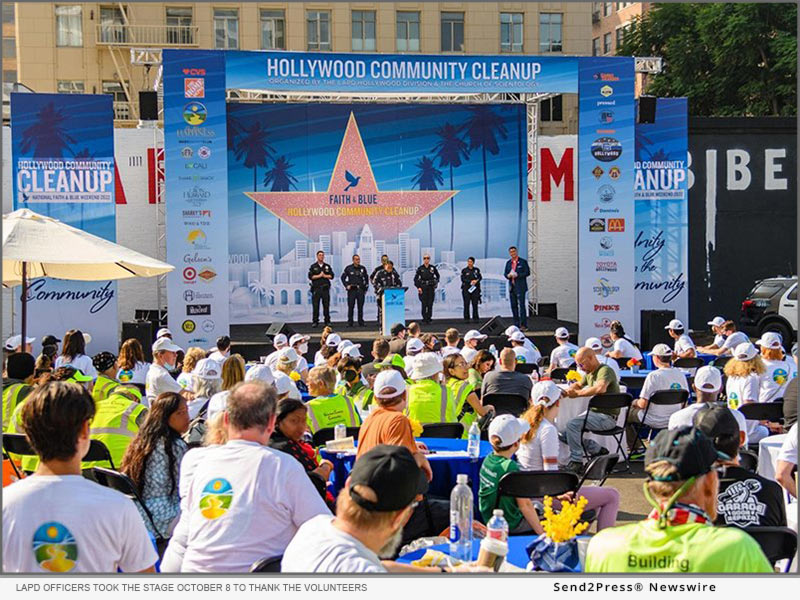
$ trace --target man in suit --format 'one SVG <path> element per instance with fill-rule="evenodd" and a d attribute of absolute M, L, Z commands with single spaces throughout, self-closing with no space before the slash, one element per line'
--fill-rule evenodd
<path fill-rule="evenodd" d="M 353 327 L 353 318 L 354 308 L 357 304 L 358 312 L 358 322 L 360 326 L 364 326 L 363 309 L 365 296 L 369 283 L 368 273 L 365 267 L 360 264 L 360 258 L 357 254 L 352 257 L 353 262 L 345 268 L 342 274 L 341 279 L 347 291 L 348 315 L 348 327 Z"/>
<path fill-rule="evenodd" d="M 527 329 L 527 312 L 526 297 L 527 289 L 527 277 L 531 274 L 527 261 L 519 257 L 516 246 L 510 246 L 509 251 L 510 259 L 506 262 L 504 270 L 504 276 L 509 280 L 509 293 L 514 325 L 523 330 Z"/>

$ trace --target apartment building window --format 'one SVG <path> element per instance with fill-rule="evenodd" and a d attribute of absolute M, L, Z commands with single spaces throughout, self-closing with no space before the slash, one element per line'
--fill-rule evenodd
<path fill-rule="evenodd" d="M 446 52 L 464 52 L 464 12 L 441 12 L 441 51 Z"/>
<path fill-rule="evenodd" d="M 563 121 L 563 97 L 560 95 L 542 101 L 540 102 L 540 117 L 542 121 L 553 122 L 559 122 Z"/>
<path fill-rule="evenodd" d="M 599 37 L 597 38 L 593 38 L 592 43 L 592 56 L 598 56 L 601 54 L 600 51 L 600 39 Z"/>
<path fill-rule="evenodd" d="M 396 15 L 397 29 L 396 35 L 397 39 L 397 51 L 403 52 L 407 51 L 418 52 L 420 49 L 420 13 L 415 11 L 398 11 Z"/>
<path fill-rule="evenodd" d="M 15 24 L 15 6 L 13 2 L 6 2 L 2 4 L 2 24 Z"/>
<path fill-rule="evenodd" d="M 167 36 L 167 43 L 174 44 L 194 44 L 193 18 L 192 7 L 166 7 L 166 14 Z"/>
<path fill-rule="evenodd" d="M 352 11 L 352 51 L 376 51 L 376 18 L 375 11 L 361 10 L 356 11 Z"/>
<path fill-rule="evenodd" d="M 85 93 L 85 86 L 83 81 L 67 80 L 57 80 L 57 92 L 63 94 L 81 94 Z"/>
<path fill-rule="evenodd" d="M 615 29 L 616 41 L 616 48 L 619 49 L 623 42 L 625 34 L 625 27 L 619 27 Z"/>
<path fill-rule="evenodd" d="M 261 49 L 286 49 L 285 36 L 285 14 L 283 10 L 260 10 L 261 32 Z"/>
<path fill-rule="evenodd" d="M 101 42 L 110 43 L 127 43 L 128 39 L 128 33 L 123 16 L 122 11 L 118 6 L 112 7 L 100 7 Z"/>
<path fill-rule="evenodd" d="M 540 13 L 540 52 L 562 52 L 562 31 L 563 13 Z"/>
<path fill-rule="evenodd" d="M 16 47 L 15 38 L 8 38 L 4 37 L 2 40 L 2 55 L 3 59 L 11 59 L 16 57 Z"/>
<path fill-rule="evenodd" d="M 82 46 L 82 7 L 78 5 L 72 5 L 68 6 L 55 6 L 56 26 L 56 45 L 59 47 L 78 47 Z M 5 15 L 5 3 L 4 5 L 4 17 Z"/>
<path fill-rule="evenodd" d="M 610 33 L 605 33 L 603 37 L 603 54 L 609 54 L 611 50 L 611 33 L 609 32 Z"/>
<path fill-rule="evenodd" d="M 616 10 L 618 11 L 622 9 L 627 7 L 633 3 L 631 2 L 616 2 Z"/>
<path fill-rule="evenodd" d="M 107 94 L 111 94 L 113 97 L 114 118 L 118 120 L 127 120 L 131 118 L 131 107 L 122 85 L 119 81 L 102 81 L 102 93 Z"/>
<path fill-rule="evenodd" d="M 603 16 L 610 16 L 612 12 L 613 8 L 613 3 L 611 2 L 603 2 Z"/>
<path fill-rule="evenodd" d="M 523 13 L 500 13 L 500 26 L 501 52 L 523 52 Z"/>
<path fill-rule="evenodd" d="M 330 11 L 307 11 L 307 46 L 308 50 L 331 50 Z"/>
<path fill-rule="evenodd" d="M 214 9 L 215 49 L 238 49 L 239 26 L 238 9 Z"/>

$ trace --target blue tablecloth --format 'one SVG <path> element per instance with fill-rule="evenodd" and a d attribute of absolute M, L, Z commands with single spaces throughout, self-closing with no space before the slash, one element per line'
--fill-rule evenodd
<path fill-rule="evenodd" d="M 483 459 L 492 451 L 489 443 L 481 440 L 480 458 L 474 461 L 465 456 L 437 456 L 436 451 L 447 451 L 466 450 L 468 441 L 459 439 L 421 438 L 417 441 L 424 442 L 432 453 L 427 455 L 433 474 L 433 479 L 430 484 L 428 492 L 430 496 L 449 499 L 452 489 L 456 484 L 457 474 L 466 473 L 469 477 L 477 510 L 477 506 L 479 486 L 479 472 Z M 334 466 L 331 476 L 332 490 L 333 495 L 338 494 L 351 470 L 355 461 L 355 454 L 350 454 L 326 450 L 322 447 L 319 454 L 324 458 L 331 461 Z"/>
<path fill-rule="evenodd" d="M 526 547 L 538 536 L 532 535 L 525 535 L 523 536 L 509 536 L 508 540 L 509 546 L 509 552 L 506 559 L 509 563 L 520 568 L 525 568 L 530 560 L 529 556 L 526 551 Z M 409 563 L 422 557 L 428 549 L 449 553 L 449 545 L 443 544 L 415 551 L 398 558 L 397 562 Z M 473 540 L 473 547 L 472 560 L 476 560 L 478 556 L 480 542 L 477 540 Z"/>
<path fill-rule="evenodd" d="M 654 369 L 655 367 L 653 362 L 651 352 L 643 352 L 644 366 L 648 369 Z M 702 359 L 705 365 L 709 365 L 712 361 L 718 357 L 716 355 L 701 353 L 696 353 L 696 357 Z"/>

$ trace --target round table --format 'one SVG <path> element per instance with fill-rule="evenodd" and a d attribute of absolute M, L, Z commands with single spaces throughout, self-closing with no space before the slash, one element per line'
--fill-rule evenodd
<path fill-rule="evenodd" d="M 509 552 L 506 559 L 510 564 L 525 570 L 530 558 L 525 548 L 538 536 L 532 535 L 522 535 L 520 536 L 509 536 L 508 540 L 509 548 Z M 441 551 L 447 555 L 449 552 L 449 544 L 442 544 L 420 549 L 397 558 L 397 562 L 410 563 L 421 558 L 427 550 Z M 473 540 L 472 559 L 473 561 L 477 559 L 479 551 L 480 540 Z"/>

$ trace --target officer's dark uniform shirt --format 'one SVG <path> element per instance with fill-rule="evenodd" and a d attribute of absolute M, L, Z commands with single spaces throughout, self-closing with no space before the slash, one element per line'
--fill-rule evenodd
<path fill-rule="evenodd" d="M 419 266 L 415 274 L 414 281 L 414 285 L 418 288 L 427 288 L 425 287 L 435 288 L 439 281 L 440 277 L 438 270 L 434 265 L 431 264 L 427 266 L 423 265 Z"/>
<path fill-rule="evenodd" d="M 480 281 L 483 279 L 479 268 L 474 265 L 472 268 L 466 267 L 461 271 L 461 286 L 462 290 L 467 290 L 471 287 L 471 283 L 473 280 L 477 280 L 476 287 L 476 291 L 480 291 Z"/>
<path fill-rule="evenodd" d="M 349 292 L 349 286 L 356 286 L 357 290 L 363 292 L 367 290 L 369 282 L 367 271 L 363 265 L 356 266 L 350 263 L 344 270 L 341 277 L 341 281 Z"/>
<path fill-rule="evenodd" d="M 376 294 L 381 294 L 387 287 L 402 287 L 402 281 L 396 270 L 389 272 L 382 268 L 381 272 L 376 275 L 374 281 Z"/>
<path fill-rule="evenodd" d="M 309 269 L 308 276 L 312 290 L 321 290 L 331 287 L 330 279 L 324 278 L 312 279 L 312 277 L 321 273 L 325 273 L 327 275 L 334 275 L 330 264 L 324 263 L 320 266 L 319 262 L 314 262 Z"/>

